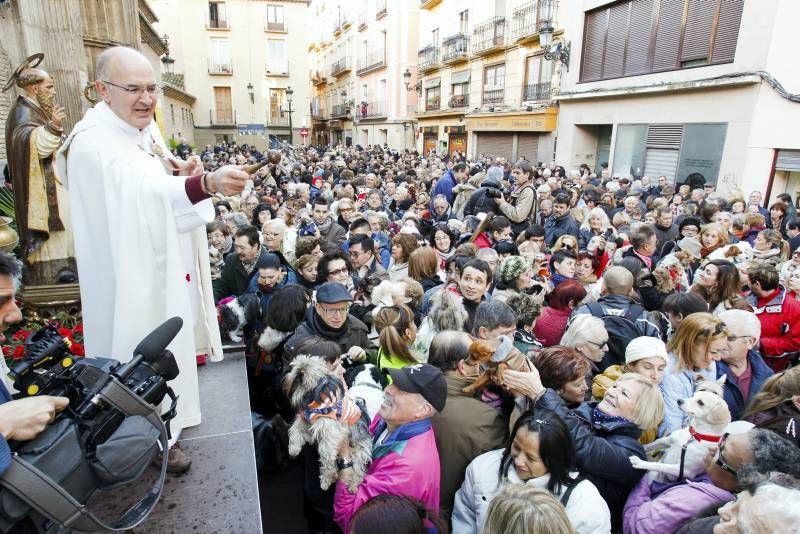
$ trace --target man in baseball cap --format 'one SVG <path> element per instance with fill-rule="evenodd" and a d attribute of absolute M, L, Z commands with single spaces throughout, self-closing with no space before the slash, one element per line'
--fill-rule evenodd
<path fill-rule="evenodd" d="M 361 505 L 375 495 L 391 490 L 392 494 L 411 497 L 422 502 L 428 510 L 438 511 L 440 496 L 440 462 L 430 418 L 436 413 L 444 409 L 447 396 L 447 385 L 441 370 L 428 364 L 415 364 L 399 369 L 388 369 L 393 381 L 384 392 L 384 400 L 377 415 L 370 426 L 373 441 L 372 460 L 363 479 L 355 493 L 351 493 L 347 485 L 353 474 L 351 454 L 347 439 L 341 444 L 337 461 L 339 476 L 334 499 L 334 519 L 344 532 L 349 532 L 352 517 Z"/>

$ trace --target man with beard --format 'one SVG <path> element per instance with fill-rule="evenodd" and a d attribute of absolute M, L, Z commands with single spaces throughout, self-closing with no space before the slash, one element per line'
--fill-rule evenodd
<path fill-rule="evenodd" d="M 5 136 L 8 153 L 8 163 L 15 196 L 16 220 L 21 238 L 22 256 L 26 265 L 23 281 L 28 285 L 42 285 L 75 281 L 75 263 L 67 194 L 55 171 L 53 163 L 55 153 L 62 141 L 64 109 L 55 104 L 55 89 L 53 79 L 43 70 L 36 68 L 44 55 L 39 54 L 29 57 L 17 70 L 3 90 L 8 90 L 13 82 L 21 91 L 7 118 Z"/>

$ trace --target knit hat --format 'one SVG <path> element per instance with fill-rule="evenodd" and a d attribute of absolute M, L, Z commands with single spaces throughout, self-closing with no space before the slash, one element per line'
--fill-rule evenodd
<path fill-rule="evenodd" d="M 648 336 L 643 336 L 634 339 L 628 343 L 625 352 L 625 360 L 626 364 L 631 364 L 639 360 L 650 357 L 660 357 L 668 364 L 668 357 L 665 344 L 660 339 Z"/>
<path fill-rule="evenodd" d="M 680 250 L 686 252 L 690 254 L 695 258 L 701 258 L 701 252 L 702 246 L 699 240 L 695 238 L 691 237 L 685 237 L 677 241 L 677 245 Z"/>
<path fill-rule="evenodd" d="M 531 269 L 531 265 L 527 260 L 520 256 L 510 256 L 502 262 L 500 270 L 500 276 L 503 281 L 510 282 L 518 278 L 524 272 Z"/>

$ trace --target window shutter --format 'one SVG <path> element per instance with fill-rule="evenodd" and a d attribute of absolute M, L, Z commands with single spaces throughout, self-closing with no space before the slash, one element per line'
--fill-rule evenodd
<path fill-rule="evenodd" d="M 678 0 L 661 0 L 660 3 L 653 57 L 653 71 L 677 69 L 678 65 L 678 55 L 684 3 Z"/>
<path fill-rule="evenodd" d="M 651 71 L 650 60 L 650 48 L 652 25 L 654 0 L 634 0 L 631 4 L 629 30 L 624 73 L 626 76 L 647 73 Z"/>
<path fill-rule="evenodd" d="M 601 9 L 603 10 L 587 13 L 586 16 L 586 28 L 584 34 L 583 59 L 581 81 L 583 82 L 597 80 L 601 79 L 605 44 L 608 21 L 608 9 Z"/>
<path fill-rule="evenodd" d="M 734 61 L 735 54 L 743 8 L 744 0 L 724 0 L 720 6 L 719 16 L 715 36 L 711 60 L 711 63 L 722 63 Z"/>
<path fill-rule="evenodd" d="M 708 0 L 689 0 L 683 43 L 680 60 L 682 62 L 709 58 L 710 45 L 711 41 L 711 33 L 714 16 L 718 6 L 717 2 Z"/>
<path fill-rule="evenodd" d="M 628 30 L 628 18 L 630 3 L 627 2 L 614 5 L 609 9 L 608 27 L 603 68 L 603 78 L 614 78 L 623 76 L 623 71 L 625 47 Z"/>
<path fill-rule="evenodd" d="M 683 133 L 683 124 L 654 124 L 648 126 L 646 145 L 649 148 L 679 149 L 681 145 Z"/>

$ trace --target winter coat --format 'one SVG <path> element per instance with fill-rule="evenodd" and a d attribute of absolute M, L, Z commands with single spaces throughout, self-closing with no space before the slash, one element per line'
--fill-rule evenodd
<path fill-rule="evenodd" d="M 508 468 L 507 479 L 500 481 L 499 471 L 503 450 L 499 449 L 480 455 L 469 464 L 462 484 L 456 495 L 452 521 L 454 534 L 477 534 L 482 530 L 490 503 L 495 496 L 505 485 L 523 483 L 512 465 Z M 608 533 L 611 529 L 610 513 L 608 507 L 595 486 L 591 481 L 584 479 L 578 483 L 570 495 L 566 505 L 566 513 L 576 534 L 597 533 Z M 546 489 L 551 476 L 547 474 L 524 482 L 525 485 Z M 559 500 L 567 489 L 562 486 L 555 496 Z M 577 477 L 578 473 L 574 471 L 573 478 Z"/>
<path fill-rule="evenodd" d="M 231 296 L 238 297 L 246 292 L 251 279 L 254 278 L 253 272 L 247 273 L 242 264 L 241 260 L 237 254 L 232 254 L 227 259 L 220 275 L 220 277 L 212 281 L 215 303 L 226 297 Z M 256 263 L 260 260 L 265 258 L 269 252 L 262 245 L 259 258 Z"/>
<path fill-rule="evenodd" d="M 464 215 L 464 209 L 470 197 L 477 189 L 476 187 L 467 183 L 457 185 L 452 189 L 455 196 L 452 206 L 452 212 L 458 219 L 462 219 Z"/>
<path fill-rule="evenodd" d="M 480 188 L 471 195 L 464 209 L 464 215 L 476 215 L 481 212 L 489 214 L 497 214 L 499 210 L 496 200 L 496 198 L 490 197 L 487 193 L 490 189 L 498 194 L 498 199 L 501 192 L 501 185 L 498 181 L 486 178 L 482 183 Z"/>
<path fill-rule="evenodd" d="M 596 235 L 591 228 L 579 228 L 578 235 L 578 245 L 580 250 L 587 250 L 588 244 L 591 240 Z"/>
<path fill-rule="evenodd" d="M 656 250 L 660 251 L 667 242 L 679 240 L 679 234 L 678 227 L 675 223 L 666 229 L 656 224 L 651 225 L 655 233 L 657 240 Z"/>
<path fill-rule="evenodd" d="M 432 419 L 437 448 L 440 452 L 441 475 L 440 514 L 446 521 L 452 513 L 455 494 L 462 484 L 467 466 L 477 457 L 482 454 L 504 446 L 508 432 L 507 422 L 499 411 L 462 390 L 475 380 L 462 377 L 453 372 L 445 373 L 447 385 L 447 404 L 443 411 L 434 415 Z"/>
<path fill-rule="evenodd" d="M 337 481 L 334 500 L 334 519 L 343 532 L 350 532 L 350 523 L 355 512 L 367 501 L 373 497 L 383 494 L 392 494 L 406 496 L 420 500 L 428 510 L 438 514 L 439 510 L 440 480 L 440 467 L 439 456 L 430 419 L 425 419 L 403 425 L 393 431 L 379 446 L 376 442 L 387 426 L 378 414 L 370 425 L 370 432 L 373 437 L 372 461 L 367 470 L 366 475 L 355 494 L 350 493 L 345 482 Z"/>
<path fill-rule="evenodd" d="M 330 243 L 338 247 L 345 243 L 347 231 L 330 217 L 331 224 L 324 233 L 320 229 L 320 235 L 321 239 Z M 318 229 L 319 225 L 317 225 Z"/>
<path fill-rule="evenodd" d="M 670 353 L 668 363 L 660 387 L 664 402 L 664 419 L 659 428 L 658 437 L 666 436 L 673 431 L 688 426 L 688 417 L 678 406 L 678 400 L 687 399 L 693 396 L 696 382 L 696 375 L 700 374 L 706 380 L 716 380 L 717 376 L 715 363 L 713 361 L 708 369 L 691 370 L 687 369 L 678 370 L 678 358 L 674 353 Z"/>
<path fill-rule="evenodd" d="M 392 259 L 389 266 L 387 270 L 386 270 L 391 281 L 397 281 L 400 279 L 408 276 L 408 262 L 398 264 L 394 262 L 394 259 Z"/>
<path fill-rule="evenodd" d="M 591 395 L 595 400 L 600 401 L 605 395 L 606 391 L 614 385 L 623 373 L 623 368 L 619 365 L 612 365 L 607 368 L 601 373 L 594 376 L 591 383 Z M 651 428 L 643 431 L 638 441 L 643 445 L 653 442 L 657 437 L 657 428 Z"/>
<path fill-rule="evenodd" d="M 745 298 L 752 307 L 761 324 L 760 352 L 767 364 L 776 372 L 784 370 L 788 365 L 788 358 L 782 356 L 787 353 L 800 351 L 800 301 L 787 296 L 787 291 L 784 287 L 779 285 L 779 292 L 765 305 L 759 306 L 757 297 L 753 293 Z"/>
<path fill-rule="evenodd" d="M 653 256 L 651 260 L 652 267 L 648 267 L 644 261 L 636 254 L 632 246 L 622 253 L 622 258 L 630 257 L 636 259 L 642 264 L 642 268 L 634 284 L 641 297 L 643 307 L 649 311 L 657 310 L 661 309 L 662 305 L 668 294 L 660 291 L 656 288 L 657 282 L 651 271 L 657 266 L 659 257 Z"/>
<path fill-rule="evenodd" d="M 647 478 L 643 478 L 630 494 L 625 505 L 623 516 L 623 534 L 656 534 L 676 532 L 703 510 L 713 505 L 721 505 L 733 499 L 733 494 L 715 486 L 707 475 L 703 474 L 697 478 L 673 485 L 661 484 L 657 482 L 651 484 Z M 652 491 L 656 488 L 661 491 Z"/>
<path fill-rule="evenodd" d="M 453 174 L 452 170 L 448 170 L 437 180 L 435 188 L 429 197 L 431 198 L 429 211 L 433 212 L 434 208 L 433 203 L 436 196 L 440 194 L 444 195 L 446 197 L 448 204 L 453 205 L 454 197 L 453 189 L 458 183 Z"/>
<path fill-rule="evenodd" d="M 519 228 L 527 227 L 531 213 L 535 204 L 536 196 L 534 188 L 529 183 L 520 189 L 516 190 L 509 195 L 508 202 L 498 206 L 501 213 L 509 219 L 515 227 L 515 231 L 519 232 Z"/>
<path fill-rule="evenodd" d="M 316 313 L 314 306 L 310 306 L 305 319 L 286 342 L 284 349 L 284 368 L 288 370 L 288 364 L 297 354 L 297 348 L 307 337 L 316 336 L 337 343 L 341 349 L 341 354 L 346 354 L 351 347 L 358 346 L 374 354 L 368 335 L 369 330 L 363 322 L 350 314 L 344 328 L 339 331 L 335 331 L 328 329 L 324 330 L 314 325 L 320 324 L 323 320 Z"/>
<path fill-rule="evenodd" d="M 559 344 L 562 336 L 566 329 L 566 325 L 572 310 L 569 308 L 562 310 L 558 310 L 549 306 L 542 308 L 541 314 L 534 325 L 534 332 L 537 338 L 544 347 L 548 347 Z"/>
<path fill-rule="evenodd" d="M 557 393 L 548 388 L 535 404 L 535 408 L 546 408 L 552 410 L 564 421 L 571 435 L 576 451 L 577 467 L 596 487 L 608 506 L 611 513 L 612 521 L 618 522 L 627 495 L 644 474 L 644 471 L 633 469 L 629 459 L 631 455 L 645 460 L 645 452 L 638 440 L 641 431 L 633 422 L 619 421 L 593 423 L 591 415 L 596 403 L 583 403 L 574 409 L 569 409 Z"/>
<path fill-rule="evenodd" d="M 568 213 L 558 219 L 555 215 L 551 215 L 544 221 L 545 236 L 545 240 L 548 247 L 552 247 L 557 239 L 563 235 L 570 235 L 577 236 L 579 231 L 579 225 L 571 215 Z"/>
<path fill-rule="evenodd" d="M 724 361 L 717 362 L 716 367 L 717 379 L 726 374 L 726 380 L 723 393 L 723 396 L 729 408 L 732 420 L 739 420 L 747 404 L 761 389 L 765 381 L 774 374 L 773 370 L 766 365 L 757 350 L 750 350 L 747 355 L 748 365 L 751 370 L 751 380 L 746 402 L 738 382 L 738 378 Z"/>

